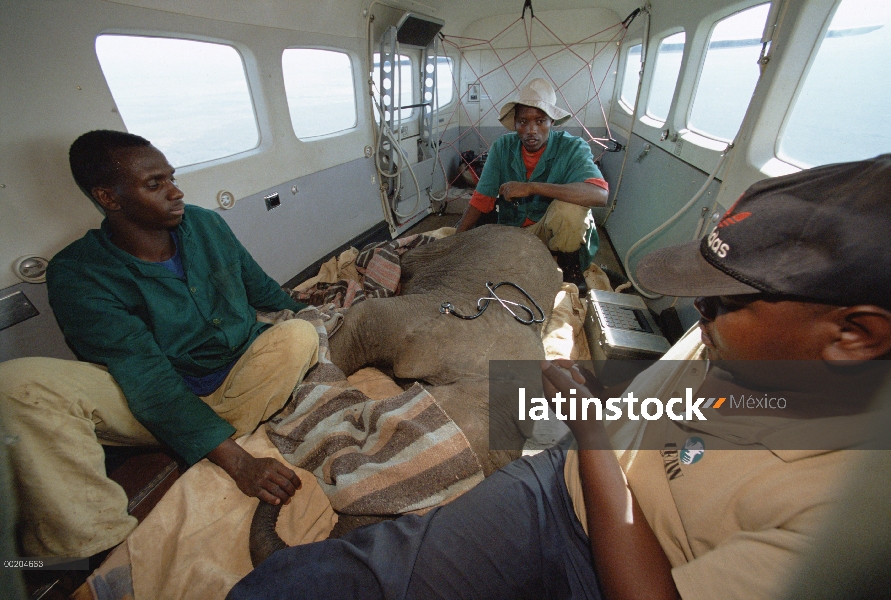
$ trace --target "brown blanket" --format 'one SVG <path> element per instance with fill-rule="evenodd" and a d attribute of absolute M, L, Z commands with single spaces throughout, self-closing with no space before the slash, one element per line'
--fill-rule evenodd
<path fill-rule="evenodd" d="M 400 256 L 412 248 L 434 241 L 434 237 L 421 234 L 417 234 L 403 238 L 366 245 L 357 255 L 355 261 L 355 268 L 360 277 L 361 282 L 348 278 L 338 280 L 332 283 L 320 282 L 307 289 L 299 291 L 295 290 L 290 293 L 296 300 L 317 306 L 333 304 L 340 308 L 346 308 L 367 298 L 379 298 L 392 297 L 398 293 L 401 271 Z"/>
<path fill-rule="evenodd" d="M 346 377 L 328 358 L 327 334 L 321 310 L 310 308 L 294 316 L 313 322 L 320 336 L 319 362 L 297 387 L 284 410 L 267 425 L 269 438 L 289 462 L 314 474 L 335 510 L 345 514 L 368 515 L 391 515 L 432 508 L 464 493 L 483 479 L 482 469 L 465 436 L 424 388 L 417 384 L 399 395 L 381 400 L 373 400 L 349 384 Z"/>

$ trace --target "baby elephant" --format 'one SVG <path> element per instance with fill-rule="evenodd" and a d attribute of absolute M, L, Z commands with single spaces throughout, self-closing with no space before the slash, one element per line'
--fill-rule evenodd
<path fill-rule="evenodd" d="M 368 299 L 349 308 L 341 327 L 329 340 L 331 361 L 348 375 L 366 366 L 375 366 L 398 380 L 420 381 L 468 439 L 487 476 L 520 455 L 519 450 L 489 450 L 489 420 L 519 448 L 532 431 L 521 430 L 513 414 L 490 414 L 488 382 L 489 360 L 540 360 L 546 358 L 540 335 L 561 285 L 562 277 L 547 247 L 524 229 L 495 225 L 488 225 L 414 248 L 402 256 L 400 291 L 396 297 Z M 252 526 L 251 555 L 255 565 L 285 545 L 273 531 L 279 508 L 261 502 Z M 337 535 L 368 520 L 349 519 L 338 524 Z M 456 315 L 473 316 L 487 303 L 487 309 L 474 319 L 464 319 Z M 505 302 L 480 299 L 493 296 L 492 291 Z"/>

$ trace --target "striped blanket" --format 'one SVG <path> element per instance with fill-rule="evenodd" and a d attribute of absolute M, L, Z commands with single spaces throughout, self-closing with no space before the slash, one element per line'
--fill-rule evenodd
<path fill-rule="evenodd" d="M 319 361 L 297 387 L 284 410 L 267 424 L 269 437 L 285 458 L 295 465 L 313 473 L 335 509 L 340 513 L 358 515 L 391 515 L 428 509 L 451 500 L 473 487 L 483 479 L 482 469 L 465 436 L 424 388 L 417 384 L 401 394 L 384 400 L 372 400 L 350 385 L 342 371 L 329 361 L 325 320 L 330 316 L 323 310 L 308 308 L 296 316 L 314 324 L 320 336 Z M 278 321 L 290 317 L 277 315 Z"/>
<path fill-rule="evenodd" d="M 350 279 L 341 279 L 333 283 L 319 283 L 303 291 L 291 291 L 292 297 L 299 301 L 318 306 L 333 304 L 338 307 L 346 308 L 367 298 L 381 298 L 392 297 L 398 293 L 401 274 L 400 257 L 407 251 L 435 240 L 436 238 L 421 234 L 415 234 L 408 237 L 366 245 L 357 255 L 355 261 L 356 270 L 361 277 L 361 281 Z"/>

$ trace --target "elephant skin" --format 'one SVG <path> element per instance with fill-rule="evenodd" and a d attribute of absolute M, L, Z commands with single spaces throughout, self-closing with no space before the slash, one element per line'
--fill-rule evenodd
<path fill-rule="evenodd" d="M 366 300 L 349 308 L 339 329 L 329 340 L 330 358 L 347 376 L 366 366 L 375 366 L 397 378 L 424 383 L 437 402 L 463 432 L 487 476 L 520 455 L 520 450 L 489 450 L 489 419 L 512 441 L 511 447 L 520 448 L 532 430 L 520 428 L 513 414 L 489 414 L 488 362 L 492 360 L 538 360 L 546 358 L 541 339 L 543 323 L 524 325 L 494 300 L 480 317 L 469 321 L 439 312 L 442 303 L 448 301 L 463 315 L 475 315 L 479 298 L 489 295 L 485 283 L 512 282 L 526 291 L 542 309 L 546 323 L 563 279 L 546 245 L 524 229 L 495 225 L 487 225 L 415 248 L 403 255 L 400 296 Z M 286 546 L 274 529 L 281 507 L 260 502 L 252 522 L 249 549 L 255 568 L 273 552 Z M 380 516 L 341 515 L 332 537 L 337 537 L 359 526 L 386 519 Z M 496 292 L 500 297 L 529 305 L 529 301 L 509 286 L 501 286 Z M 529 316 L 518 310 L 524 319 Z"/>
<path fill-rule="evenodd" d="M 494 300 L 478 319 L 465 320 L 440 312 L 440 305 L 447 300 L 463 315 L 476 314 L 478 299 L 488 295 L 485 283 L 512 282 L 525 290 L 543 310 L 546 320 L 550 315 L 562 281 L 561 275 L 547 247 L 528 231 L 514 227 L 487 225 L 415 248 L 402 256 L 401 294 L 392 298 L 369 299 L 350 308 L 339 331 L 329 341 L 331 361 L 349 375 L 366 366 L 375 366 L 399 379 L 422 382 L 454 422 L 461 428 L 479 458 L 486 476 L 519 455 L 518 451 L 489 451 L 488 361 L 493 360 L 538 360 L 546 358 L 541 338 L 543 324 L 523 325 Z M 519 430 L 511 415 L 493 416 L 501 427 L 515 431 L 520 447 L 531 432 Z M 500 297 L 530 305 L 520 292 L 503 285 L 497 292 Z"/>

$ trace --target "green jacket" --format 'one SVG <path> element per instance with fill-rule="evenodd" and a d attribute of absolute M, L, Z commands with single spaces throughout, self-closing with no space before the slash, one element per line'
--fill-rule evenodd
<path fill-rule="evenodd" d="M 221 369 L 239 358 L 268 325 L 257 322 L 256 310 L 298 310 L 306 306 L 293 300 L 257 264 L 217 213 L 189 205 L 177 230 L 186 280 L 182 280 L 160 264 L 143 261 L 116 247 L 109 241 L 107 221 L 61 251 L 50 262 L 47 273 L 49 301 L 69 346 L 81 360 L 106 366 L 123 392 L 134 415 L 157 439 L 169 445 L 192 465 L 236 431 L 188 388 L 180 375 L 203 376 Z"/>
<path fill-rule="evenodd" d="M 490 147 L 485 165 L 476 189 L 479 193 L 494 198 L 498 196 L 500 186 L 507 181 L 529 181 L 559 184 L 575 183 L 604 177 L 593 161 L 593 156 L 588 144 L 581 139 L 565 132 L 551 130 L 545 150 L 530 178 L 526 179 L 526 169 L 522 158 L 520 137 L 515 133 L 508 133 L 497 139 Z M 539 195 L 529 197 L 508 202 L 498 201 L 498 224 L 521 227 L 527 218 L 534 222 L 541 220 L 553 199 Z M 599 245 L 599 239 L 595 227 L 591 227 L 586 242 L 579 251 L 582 270 L 590 265 Z"/>

